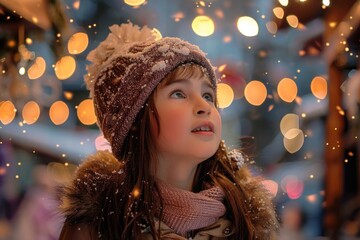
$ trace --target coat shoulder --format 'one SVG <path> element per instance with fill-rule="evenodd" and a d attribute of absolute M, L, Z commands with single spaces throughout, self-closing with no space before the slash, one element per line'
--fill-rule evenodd
<path fill-rule="evenodd" d="M 101 210 L 100 200 L 106 193 L 106 191 L 111 191 L 109 188 L 117 182 L 124 178 L 123 173 L 123 165 L 113 154 L 108 151 L 99 151 L 94 154 L 87 157 L 79 166 L 75 173 L 75 176 L 69 184 L 61 188 L 59 193 L 60 203 L 60 211 L 68 221 L 76 223 L 95 221 Z"/>

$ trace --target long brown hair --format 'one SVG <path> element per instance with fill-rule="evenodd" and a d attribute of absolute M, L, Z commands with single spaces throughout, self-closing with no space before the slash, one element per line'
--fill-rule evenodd
<path fill-rule="evenodd" d="M 161 197 L 153 175 L 156 167 L 156 151 L 150 129 L 150 118 L 153 114 L 158 125 L 158 131 L 160 131 L 158 116 L 154 102 L 154 92 L 137 116 L 132 128 L 126 138 L 120 156 L 115 156 L 123 162 L 124 174 L 119 176 L 116 186 L 111 186 L 112 190 L 119 194 L 110 193 L 105 204 L 101 223 L 98 227 L 103 239 L 141 239 L 141 228 L 149 225 L 153 239 L 160 239 L 160 232 L 156 231 L 154 219 L 161 219 L 161 215 L 158 211 L 162 205 Z M 237 164 L 228 157 L 226 146 L 221 142 L 215 155 L 198 165 L 193 184 L 193 191 L 197 192 L 210 185 L 219 185 L 225 193 L 226 217 L 234 224 L 235 234 L 227 239 L 268 239 L 269 235 L 276 227 L 276 220 L 271 207 L 271 200 L 259 183 L 257 179 L 251 177 L 246 167 L 238 169 Z M 187 77 L 206 74 L 200 66 L 195 64 L 186 64 L 177 68 L 165 78 L 163 82 L 176 76 Z M 155 202 L 155 195 L 159 196 L 160 202 Z"/>

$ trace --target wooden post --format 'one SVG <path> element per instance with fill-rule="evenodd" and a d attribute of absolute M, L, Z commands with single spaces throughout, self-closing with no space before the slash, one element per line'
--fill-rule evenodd
<path fill-rule="evenodd" d="M 339 41 L 345 37 L 341 33 L 340 24 L 345 18 L 356 1 L 344 1 L 339 0 L 335 1 L 331 1 L 331 7 L 329 8 L 325 17 L 325 31 L 324 38 L 325 42 L 330 44 L 327 50 L 325 46 L 325 57 L 328 62 L 329 78 L 329 107 L 326 128 L 325 169 L 325 212 L 324 223 L 325 235 L 333 239 L 339 239 L 339 233 L 341 225 L 340 213 L 343 194 L 343 190 L 344 178 L 343 174 L 344 154 L 344 117 L 339 112 L 342 107 L 342 92 L 340 88 L 344 78 L 342 69 L 336 63 L 338 54 L 343 51 L 344 46 Z M 334 29 L 330 25 L 331 21 L 337 23 L 339 27 Z"/>
<path fill-rule="evenodd" d="M 340 86 L 342 81 L 342 73 L 340 69 L 332 63 L 329 67 L 329 79 L 330 83 L 329 92 L 329 112 L 326 127 L 327 138 L 325 152 L 325 164 L 326 168 L 325 175 L 325 215 L 324 224 L 326 236 L 331 236 L 331 239 L 337 239 L 338 232 L 340 227 L 340 210 L 341 200 L 343 193 L 343 152 L 344 148 L 342 140 L 344 133 L 344 125 L 343 118 L 339 113 L 338 106 L 341 106 L 342 95 L 340 90 Z"/>

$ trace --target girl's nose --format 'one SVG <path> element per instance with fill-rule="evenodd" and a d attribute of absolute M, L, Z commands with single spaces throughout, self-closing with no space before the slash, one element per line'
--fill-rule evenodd
<path fill-rule="evenodd" d="M 197 100 L 194 109 L 194 114 L 197 115 L 210 115 L 211 111 L 211 107 L 210 105 L 205 99 L 201 98 Z"/>

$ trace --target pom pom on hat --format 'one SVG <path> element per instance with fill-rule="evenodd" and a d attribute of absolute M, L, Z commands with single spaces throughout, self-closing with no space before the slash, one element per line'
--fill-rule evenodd
<path fill-rule="evenodd" d="M 86 84 L 94 101 L 95 112 L 98 119 L 98 124 L 104 136 L 109 142 L 115 156 L 119 158 L 124 141 L 138 113 L 156 87 L 166 75 L 173 71 L 177 67 L 183 64 L 190 63 L 194 63 L 199 65 L 206 69 L 212 83 L 215 89 L 217 82 L 213 66 L 202 51 L 197 46 L 178 38 L 165 38 L 157 39 L 153 31 L 147 27 L 140 28 L 132 23 L 114 25 L 109 28 L 111 32 L 108 36 L 96 49 L 89 53 L 87 59 L 93 63 L 88 68 L 88 74 L 84 76 Z"/>
<path fill-rule="evenodd" d="M 85 77 L 85 82 L 88 90 L 90 90 L 90 96 L 93 97 L 94 86 L 95 80 L 96 80 L 101 69 L 105 67 L 117 56 L 127 54 L 130 46 L 139 42 L 150 41 L 156 41 L 156 34 L 145 25 L 141 30 L 139 26 L 130 23 L 126 24 L 118 25 L 115 24 L 109 27 L 110 31 L 111 31 L 108 36 L 104 41 L 100 43 L 98 47 L 89 53 L 86 59 L 94 64 L 88 67 L 88 73 Z"/>

